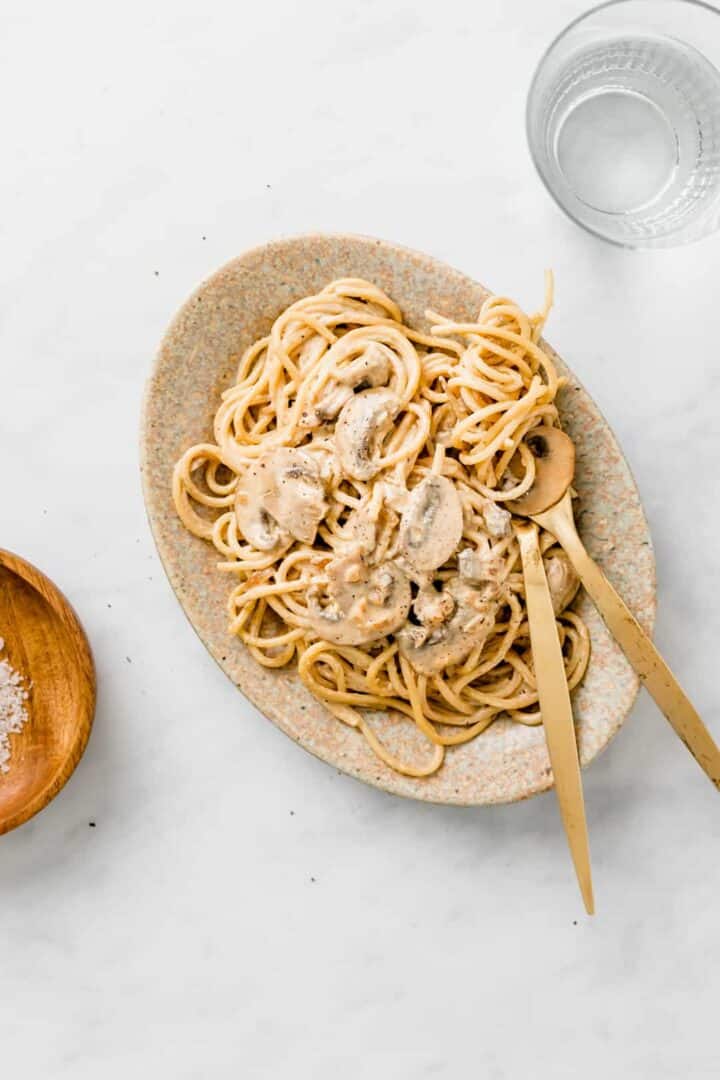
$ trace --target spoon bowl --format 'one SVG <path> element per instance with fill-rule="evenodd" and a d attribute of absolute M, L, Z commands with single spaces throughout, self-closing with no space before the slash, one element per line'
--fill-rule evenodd
<path fill-rule="evenodd" d="M 575 469 L 575 449 L 573 441 L 560 429 L 547 426 L 541 426 L 531 431 L 524 440 L 535 460 L 535 479 L 529 490 L 523 495 L 507 504 L 513 513 L 525 516 L 531 516 L 541 512 L 558 503 L 572 483 Z"/>
<path fill-rule="evenodd" d="M 0 774 L 0 834 L 15 828 L 43 809 L 63 787 L 82 756 L 91 731 L 96 699 L 94 666 L 86 635 L 69 602 L 51 581 L 36 568 L 15 554 L 0 549 L 0 635 L 5 643 L 3 656 L 23 678 L 29 696 L 25 704 L 28 717 L 21 731 L 10 736 L 9 772 Z"/>

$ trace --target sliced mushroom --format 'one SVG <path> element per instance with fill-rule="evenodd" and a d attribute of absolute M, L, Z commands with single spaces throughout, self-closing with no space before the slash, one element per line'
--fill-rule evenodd
<path fill-rule="evenodd" d="M 258 550 L 267 551 L 288 547 L 293 539 L 252 496 L 243 494 L 238 491 L 235 503 L 235 512 L 240 530 L 245 541 Z"/>
<path fill-rule="evenodd" d="M 319 467 L 315 459 L 298 448 L 277 447 L 254 461 L 239 478 L 235 502 L 235 511 L 238 525 L 246 541 L 260 550 L 269 551 L 277 546 L 286 545 L 294 538 L 310 544 L 314 541 L 318 525 L 327 509 Z"/>
<path fill-rule="evenodd" d="M 461 540 L 463 529 L 463 512 L 459 495 L 452 481 L 441 475 L 430 474 L 411 490 L 401 519 L 399 541 L 401 553 L 416 570 L 423 571 L 433 570 L 441 566 L 452 556 Z"/>
<path fill-rule="evenodd" d="M 400 408 L 400 401 L 389 389 L 377 388 L 355 394 L 343 407 L 338 418 L 335 431 L 336 452 L 343 472 L 352 479 L 367 480 L 378 473 L 380 446 Z"/>
<path fill-rule="evenodd" d="M 422 623 L 423 609 L 414 607 L 414 613 L 421 622 L 419 626 L 408 622 L 397 635 L 400 651 L 419 674 L 432 675 L 451 665 L 460 663 L 478 646 L 483 644 L 494 625 L 499 604 L 500 590 L 490 583 L 475 589 L 458 576 L 454 576 L 445 585 L 440 595 L 448 595 L 453 603 L 450 617 L 438 625 L 432 627 Z"/>
<path fill-rule="evenodd" d="M 343 406 L 353 395 L 353 389 L 334 380 L 329 380 L 324 389 L 322 395 L 314 406 L 302 414 L 302 427 L 315 427 L 333 420 L 341 410 Z"/>
<path fill-rule="evenodd" d="M 387 385 L 391 372 L 391 366 L 387 351 L 382 345 L 376 342 L 371 342 L 365 350 L 357 358 L 338 370 L 336 377 L 337 381 L 347 386 L 363 389 Z"/>
<path fill-rule="evenodd" d="M 568 607 L 574 598 L 580 585 L 580 581 L 565 552 L 559 548 L 553 548 L 543 559 L 547 579 L 555 614 L 558 615 Z"/>
<path fill-rule="evenodd" d="M 264 499 L 272 490 L 272 468 L 266 455 L 253 463 L 238 477 L 235 501 L 235 514 L 239 528 L 245 541 L 257 549 L 267 551 L 290 544 L 292 539 L 289 533 L 281 527 L 264 506 Z"/>
<path fill-rule="evenodd" d="M 304 412 L 301 421 L 304 427 L 313 427 L 335 419 L 345 403 L 353 396 L 354 391 L 385 386 L 389 381 L 391 373 L 391 366 L 388 356 L 380 344 L 372 341 L 367 348 L 352 361 L 336 370 L 335 374 L 327 381 L 315 405 Z"/>
<path fill-rule="evenodd" d="M 315 406 L 315 413 L 321 421 L 327 421 L 335 418 L 347 400 L 351 397 L 356 389 L 378 388 L 387 385 L 391 372 L 391 365 L 385 351 L 378 343 L 372 342 L 364 352 L 348 364 L 340 368 L 328 383 L 322 396 Z"/>
<path fill-rule="evenodd" d="M 357 549 L 331 560 L 326 569 L 326 584 L 313 586 L 308 592 L 309 606 L 308 625 L 325 640 L 336 644 L 349 645 L 368 644 L 396 631 L 407 619 L 411 602 L 410 582 L 404 573 L 390 561 L 371 568 L 364 563 Z"/>

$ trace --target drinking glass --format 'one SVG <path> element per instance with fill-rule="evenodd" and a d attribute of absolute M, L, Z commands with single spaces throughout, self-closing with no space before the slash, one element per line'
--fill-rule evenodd
<path fill-rule="evenodd" d="M 696 240 L 720 227 L 720 10 L 698 0 L 609 0 L 578 18 L 555 39 L 541 60 L 532 81 L 527 104 L 527 136 L 534 163 L 549 192 L 572 219 L 600 237 L 626 247 L 665 247 Z"/>

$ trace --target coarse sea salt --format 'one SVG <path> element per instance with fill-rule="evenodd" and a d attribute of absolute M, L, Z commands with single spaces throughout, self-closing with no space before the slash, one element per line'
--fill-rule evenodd
<path fill-rule="evenodd" d="M 17 672 L 6 659 L 0 659 L 0 773 L 5 773 L 9 771 L 10 748 L 9 741 L 10 734 L 19 732 L 29 717 L 25 706 L 28 696 L 23 677 Z M 4 640 L 0 637 L 0 654 L 5 646 Z"/>

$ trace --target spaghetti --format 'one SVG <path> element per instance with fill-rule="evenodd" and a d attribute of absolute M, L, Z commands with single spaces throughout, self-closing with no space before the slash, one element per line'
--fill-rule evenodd
<path fill-rule="evenodd" d="M 273 668 L 295 663 L 302 682 L 338 720 L 357 729 L 387 766 L 409 776 L 429 776 L 441 766 L 447 748 L 469 742 L 501 715 L 528 726 L 541 723 L 525 605 L 519 550 L 512 526 L 511 503 L 532 487 L 536 467 L 525 437 L 539 425 L 560 425 L 555 399 L 562 381 L 538 339 L 552 302 L 552 278 L 548 275 L 545 305 L 532 317 L 504 296 L 488 296 L 474 322 L 457 322 L 429 310 L 429 334 L 405 326 L 399 307 L 370 281 L 344 278 L 293 304 L 277 318 L 268 336 L 252 344 L 241 357 L 235 384 L 224 393 L 214 421 L 214 441 L 191 446 L 176 463 L 172 493 L 179 517 L 191 533 L 212 543 L 222 558 L 218 565 L 234 582 L 227 601 L 231 628 L 261 665 Z M 540 534 L 570 689 L 582 680 L 589 658 L 589 632 L 569 606 L 579 585 L 564 554 L 547 531 Z M 423 764 L 400 761 L 379 739 L 368 718 L 379 709 L 408 717 L 429 741 L 430 754 Z"/>

